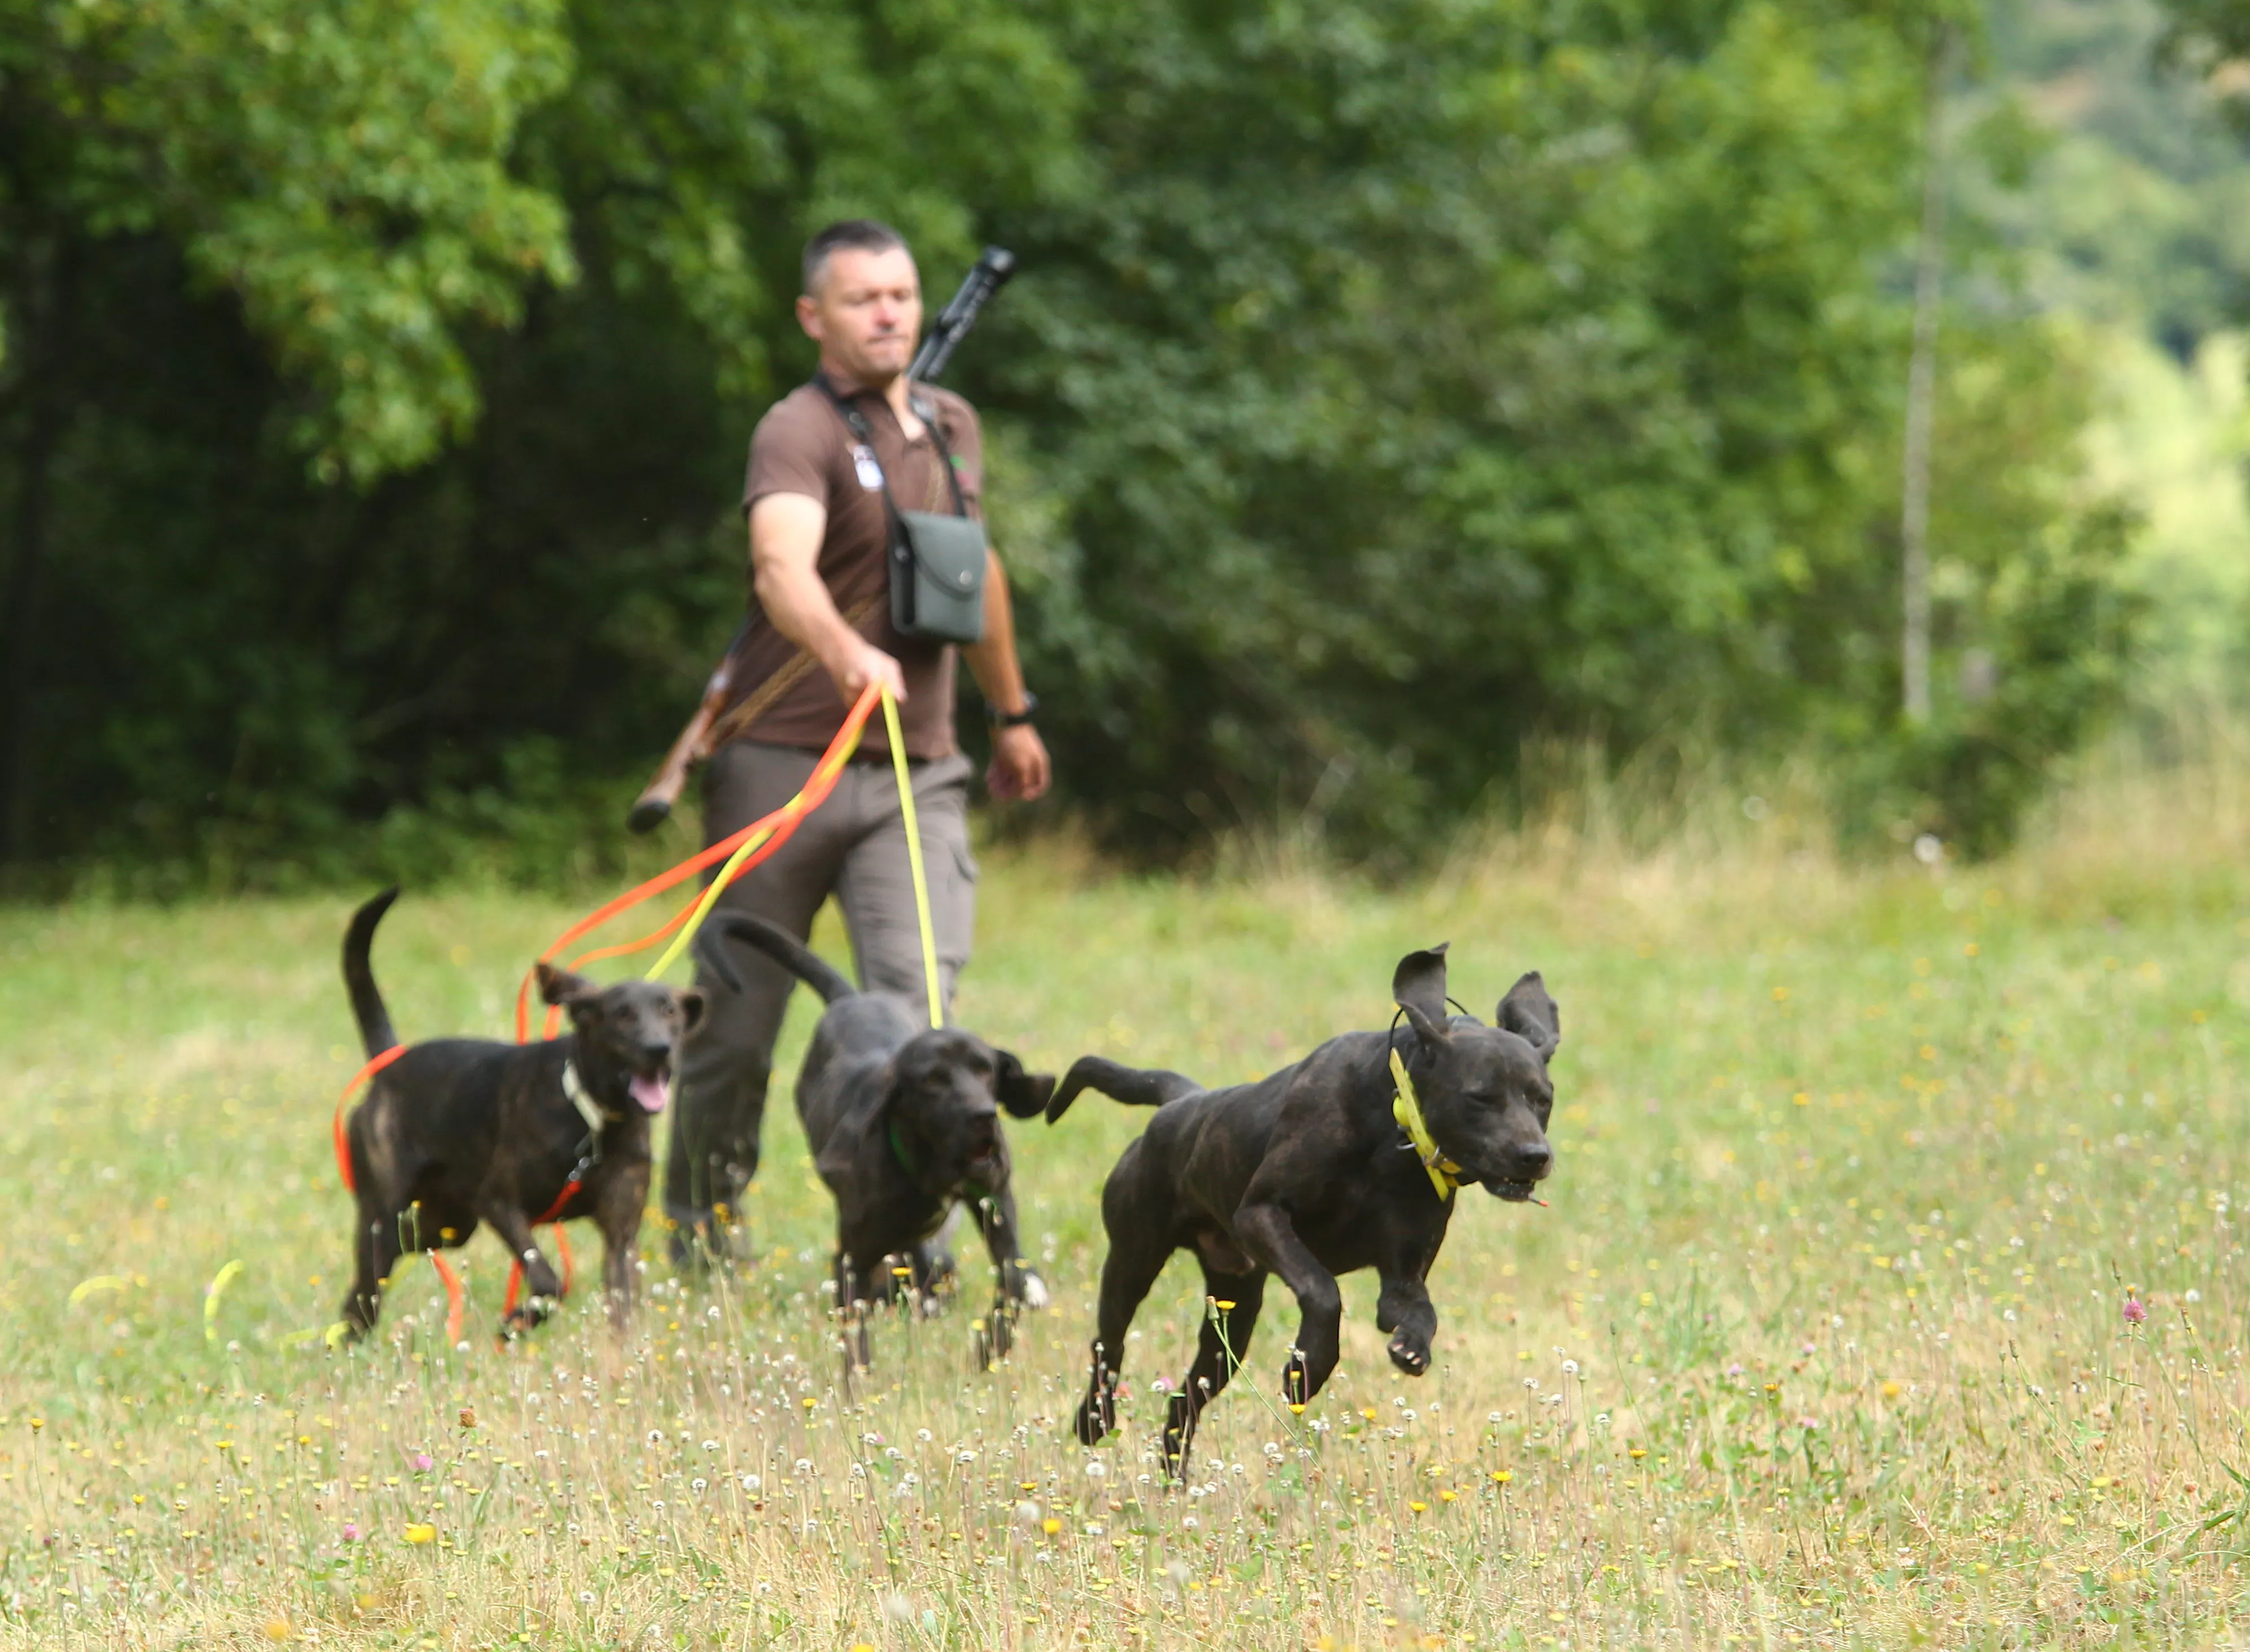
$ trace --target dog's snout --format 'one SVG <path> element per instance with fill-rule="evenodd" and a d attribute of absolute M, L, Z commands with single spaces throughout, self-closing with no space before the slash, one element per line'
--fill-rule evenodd
<path fill-rule="evenodd" d="M 639 1058 L 645 1068 L 652 1069 L 667 1063 L 673 1055 L 673 1046 L 669 1039 L 643 1039 L 639 1046 Z"/>
<path fill-rule="evenodd" d="M 1551 1169 L 1554 1155 L 1552 1146 L 1543 1139 L 1536 1142 L 1519 1144 L 1513 1151 L 1514 1167 L 1520 1179 L 1529 1180 L 1544 1178 Z"/>

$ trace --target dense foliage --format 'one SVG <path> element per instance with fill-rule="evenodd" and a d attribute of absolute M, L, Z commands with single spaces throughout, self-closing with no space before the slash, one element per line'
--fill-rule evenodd
<path fill-rule="evenodd" d="M 2106 696 L 2123 625 L 2106 594 L 2122 528 L 2074 485 L 2078 378 L 2060 338 L 2011 303 L 1998 265 L 1949 319 L 1937 502 L 1945 692 L 1938 724 L 1904 741 L 1896 729 L 1896 443 L 1929 13 L 1909 6 L 1619 0 L 1594 3 L 849 4 L 450 0 L 426 7 L 308 0 L 0 0 L 0 492 L 9 523 L 0 671 L 0 849 L 21 867 L 98 857 L 267 882 L 345 855 L 424 862 L 464 832 L 507 835 L 532 866 L 558 866 L 661 747 L 741 610 L 742 550 L 734 489 L 749 425 L 810 364 L 786 313 L 803 234 L 846 211 L 898 221 L 939 290 L 982 240 L 1015 247 L 1025 270 L 956 368 L 992 424 L 998 524 L 1069 804 L 1117 844 L 1166 854 L 1216 828 L 1316 819 L 1350 852 L 1394 857 L 1506 787 L 1528 735 L 1595 736 L 1621 749 L 1830 743 L 1878 814 L 1990 842 Z"/>

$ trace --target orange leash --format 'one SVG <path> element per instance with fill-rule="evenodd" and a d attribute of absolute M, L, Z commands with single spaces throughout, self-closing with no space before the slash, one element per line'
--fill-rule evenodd
<path fill-rule="evenodd" d="M 728 882 L 748 872 L 785 843 L 803 818 L 826 801 L 841 774 L 844 756 L 857 746 L 867 719 L 881 701 L 880 686 L 871 684 L 859 698 L 821 757 L 804 788 L 777 809 L 611 901 L 566 930 L 539 957 L 549 962 L 574 941 L 637 904 L 730 857 L 761 832 L 770 831 L 772 837 L 730 869 Z M 575 964 L 642 951 L 675 932 L 702 900 L 701 895 L 660 928 L 631 943 L 594 950 L 574 960 Z M 529 1009 L 535 971 L 527 973 L 518 990 L 517 1042 L 529 1042 Z M 552 1036 L 560 1023 L 561 1009 L 550 1006 L 544 1024 L 547 1035 Z"/>
<path fill-rule="evenodd" d="M 349 1156 L 346 1125 L 346 1106 L 354 1091 L 361 1085 L 405 1054 L 409 1046 L 403 1044 L 395 1045 L 370 1060 L 347 1084 L 340 1094 L 332 1122 L 332 1134 L 341 1178 L 347 1191 L 356 1194 L 355 1180 Z"/>
<path fill-rule="evenodd" d="M 449 1345 L 457 1344 L 461 1340 L 464 1318 L 464 1299 L 462 1285 L 458 1274 L 443 1252 L 433 1249 L 427 1253 L 443 1283 L 448 1304 L 447 1339 Z"/>
<path fill-rule="evenodd" d="M 611 919 L 717 863 L 728 860 L 763 831 L 771 837 L 728 868 L 726 880 L 729 884 L 777 851 L 807 815 L 825 803 L 840 776 L 845 758 L 859 743 L 865 724 L 882 699 L 880 685 L 868 685 L 816 766 L 805 787 L 780 808 L 611 900 L 568 928 L 538 957 L 549 962 L 568 946 Z M 332 1135 L 342 1180 L 349 1192 L 356 1193 L 345 1122 L 347 1105 L 356 1089 L 408 1052 L 403 1043 L 371 1059 L 341 1091 L 332 1122 Z M 590 950 L 571 960 L 570 967 L 646 950 L 680 929 L 706 904 L 700 894 L 655 931 L 633 941 Z M 546 1214 L 531 1225 L 553 1226 L 562 1269 L 562 1289 L 567 1296 L 576 1270 L 565 1231 L 557 1217 L 583 1184 L 575 1174 Z M 448 1342 L 459 1343 L 466 1311 L 459 1275 L 440 1251 L 428 1253 L 445 1285 L 448 1302 Z M 519 988 L 515 1020 L 516 1043 L 529 1043 L 530 1001 L 535 970 L 527 972 Z M 523 1272 L 521 1257 L 513 1261 L 503 1311 L 513 1312 L 520 1298 Z M 552 1036 L 560 1022 L 560 1007 L 549 1006 L 544 1024 L 546 1036 Z"/>

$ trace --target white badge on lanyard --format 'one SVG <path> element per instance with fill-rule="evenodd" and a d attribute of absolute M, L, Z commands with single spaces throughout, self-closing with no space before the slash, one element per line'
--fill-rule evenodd
<path fill-rule="evenodd" d="M 858 478 L 863 488 L 868 491 L 879 491 L 883 487 L 884 477 L 874 454 L 868 445 L 860 443 L 852 448 L 852 456 Z"/>

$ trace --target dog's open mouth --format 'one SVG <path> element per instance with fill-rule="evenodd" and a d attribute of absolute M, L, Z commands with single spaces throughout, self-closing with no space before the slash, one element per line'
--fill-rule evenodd
<path fill-rule="evenodd" d="M 670 1077 L 668 1068 L 660 1068 L 652 1074 L 634 1074 L 628 1082 L 628 1091 L 632 1099 L 648 1113 L 656 1114 L 664 1109 L 669 1098 Z"/>
<path fill-rule="evenodd" d="M 1533 1201 L 1535 1185 L 1532 1181 L 1503 1180 L 1494 1180 L 1485 1183 L 1486 1190 L 1494 1196 L 1501 1200 L 1513 1202 Z"/>

